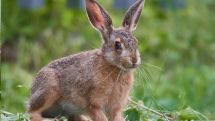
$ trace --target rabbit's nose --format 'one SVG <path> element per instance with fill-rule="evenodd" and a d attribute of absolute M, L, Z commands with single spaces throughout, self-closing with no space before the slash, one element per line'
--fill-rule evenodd
<path fill-rule="evenodd" d="M 135 63 L 132 64 L 133 68 L 139 67 L 137 66 L 140 64 Z"/>
<path fill-rule="evenodd" d="M 131 63 L 134 68 L 138 67 L 140 63 L 140 58 L 138 57 L 132 57 L 131 59 Z"/>
<path fill-rule="evenodd" d="M 137 57 L 132 57 L 131 60 L 132 64 L 136 64 L 137 62 Z"/>
<path fill-rule="evenodd" d="M 136 57 L 132 57 L 131 60 L 133 69 L 134 68 L 136 68 L 138 66 L 137 59 Z"/>

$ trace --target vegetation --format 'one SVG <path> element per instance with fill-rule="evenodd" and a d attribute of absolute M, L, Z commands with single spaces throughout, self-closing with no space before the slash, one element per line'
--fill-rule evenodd
<path fill-rule="evenodd" d="M 215 62 L 215 13 L 215 0 L 188 0 L 184 8 L 178 9 L 160 7 L 160 0 L 147 0 L 143 13 L 137 29 L 134 33 L 139 41 L 139 49 L 141 50 L 142 62 L 141 66 L 135 71 L 135 81 L 129 105 L 125 110 L 126 119 L 132 121 L 155 120 L 210 120 L 215 119 Z M 18 8 L 15 1 L 3 0 L 2 4 L 1 47 L 2 51 L 1 76 L 1 120 L 9 121 L 14 120 L 27 120 L 28 116 L 24 114 L 26 101 L 28 100 L 29 90 L 31 83 L 37 72 L 42 67 L 52 60 L 68 55 L 99 47 L 101 43 L 99 34 L 91 27 L 88 21 L 84 10 L 72 9 L 65 6 L 67 0 L 47 0 L 46 6 L 42 8 L 33 10 L 29 10 Z M 111 1 L 99 1 L 108 10 L 112 17 L 115 26 L 120 26 L 125 11 L 112 9 L 111 5 Z"/>

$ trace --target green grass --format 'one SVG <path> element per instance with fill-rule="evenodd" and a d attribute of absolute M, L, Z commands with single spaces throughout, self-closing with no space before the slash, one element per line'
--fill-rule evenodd
<path fill-rule="evenodd" d="M 140 102 L 136 102 L 132 100 L 129 100 L 130 105 L 128 105 L 128 106 L 124 112 L 125 112 L 124 114 L 126 121 L 144 121 L 155 120 L 160 121 L 179 120 L 208 120 L 208 118 L 202 114 L 196 111 L 189 107 L 186 108 L 186 109 L 178 111 L 179 112 L 163 112 L 154 110 L 143 105 L 143 103 L 139 101 Z M 18 113 L 14 114 L 6 111 L 1 110 L 1 120 L 4 121 L 28 121 L 30 118 L 31 117 L 27 114 L 23 113 Z M 66 120 L 63 116 L 60 120 Z"/>

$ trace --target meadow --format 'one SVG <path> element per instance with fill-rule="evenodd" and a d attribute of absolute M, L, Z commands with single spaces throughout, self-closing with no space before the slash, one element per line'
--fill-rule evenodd
<path fill-rule="evenodd" d="M 167 0 L 146 0 L 145 6 L 136 31 L 133 33 L 139 41 L 139 47 L 142 61 L 141 66 L 136 69 L 135 74 L 135 80 L 131 94 L 131 98 L 128 105 L 125 110 L 125 114 L 126 120 L 134 121 L 175 120 L 215 120 L 215 27 L 215 0 L 187 0 L 185 6 L 178 8 L 173 5 Z M 2 13 L 1 36 L 1 104 L 1 120 L 7 121 L 16 120 L 27 120 L 29 117 L 25 113 L 25 106 L 29 96 L 31 83 L 38 71 L 52 60 L 76 53 L 100 47 L 101 43 L 100 35 L 91 26 L 88 21 L 85 11 L 82 9 L 77 9 L 67 8 L 65 0 L 54 1 L 46 0 L 46 6 L 36 10 L 22 9 L 16 5 L 16 1 L 2 0 L 1 6 Z M 110 14 L 116 27 L 121 25 L 125 10 L 114 9 L 112 6 L 112 1 L 106 1 L 98 0 L 106 9 Z M 168 6 L 163 5 L 163 2 L 169 2 Z"/>

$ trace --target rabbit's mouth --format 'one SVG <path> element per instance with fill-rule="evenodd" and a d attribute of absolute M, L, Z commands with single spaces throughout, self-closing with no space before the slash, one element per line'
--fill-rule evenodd
<path fill-rule="evenodd" d="M 124 67 L 127 69 L 134 69 L 138 67 L 140 65 L 134 64 L 133 64 L 130 66 Z"/>
<path fill-rule="evenodd" d="M 137 63 L 133 64 L 123 64 L 118 66 L 120 69 L 125 70 L 129 70 L 137 68 L 139 65 L 140 64 L 135 64 Z"/>
<path fill-rule="evenodd" d="M 140 65 L 141 62 L 139 57 L 137 57 L 137 61 L 131 61 L 131 59 L 125 58 L 127 59 L 123 59 L 120 63 L 121 63 L 120 66 L 123 70 L 135 69 L 136 68 Z"/>

